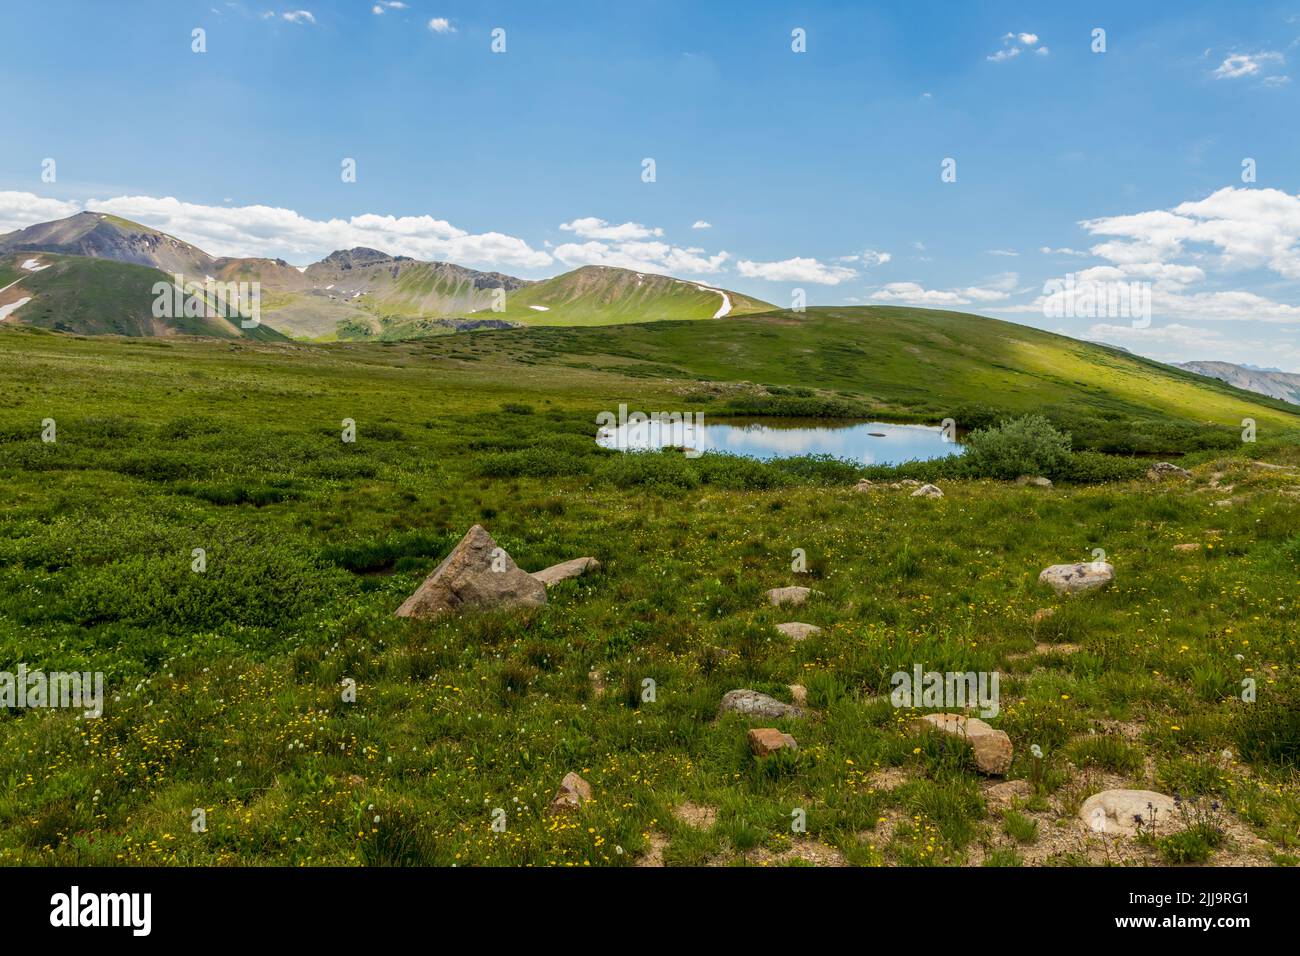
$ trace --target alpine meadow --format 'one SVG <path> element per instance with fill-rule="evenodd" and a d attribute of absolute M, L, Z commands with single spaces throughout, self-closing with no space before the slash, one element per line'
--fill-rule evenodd
<path fill-rule="evenodd" d="M 148 14 L 59 0 L 116 51 L 90 69 L 30 10 L 5 13 L 18 38 L 0 71 L 41 80 L 13 110 L 0 193 L 0 865 L 58 876 L 51 926 L 108 925 L 95 895 L 129 872 L 160 898 L 132 926 L 166 918 L 172 868 L 201 870 L 413 868 L 713 868 L 707 893 L 748 867 L 964 870 L 972 887 L 994 867 L 1064 874 L 991 887 L 1050 917 L 1057 895 L 1087 894 L 1104 867 L 1123 873 L 1089 918 L 1245 919 L 1265 906 L 1233 897 L 1163 913 L 1142 892 L 1241 889 L 1222 875 L 1300 865 L 1300 152 L 1288 66 L 1300 28 L 1271 6 L 1136 10 L 1124 5 L 776 4 L 667 9 L 330 1 L 300 11 L 182 3 Z M 147 116 L 195 116 L 220 101 L 220 131 L 178 150 L 145 132 Z M 920 892 L 871 882 L 874 902 L 925 919 Z M 131 61 L 167 71 L 168 83 L 137 75 Z M 237 907 L 238 875 L 215 899 Z"/>

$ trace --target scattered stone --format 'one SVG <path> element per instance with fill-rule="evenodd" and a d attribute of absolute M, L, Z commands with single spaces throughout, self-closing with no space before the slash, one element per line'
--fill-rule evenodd
<path fill-rule="evenodd" d="M 759 716 L 768 718 L 799 717 L 805 715 L 801 707 L 787 704 L 767 695 L 748 689 L 737 689 L 725 693 L 719 705 L 719 714 L 730 712 L 751 716 Z"/>
<path fill-rule="evenodd" d="M 1112 789 L 1095 794 L 1084 801 L 1079 811 L 1079 817 L 1093 832 L 1135 836 L 1141 829 L 1148 829 L 1154 824 L 1158 832 L 1167 832 L 1180 823 L 1173 798 L 1157 792 L 1146 790 Z"/>
<path fill-rule="evenodd" d="M 754 755 L 761 758 L 768 756 L 782 749 L 790 749 L 797 750 L 798 746 L 795 738 L 775 728 L 751 728 L 748 732 L 747 737 L 750 748 Z"/>
<path fill-rule="evenodd" d="M 1173 550 L 1176 552 L 1193 552 L 1200 551 L 1203 546 L 1199 543 L 1193 542 L 1191 543 L 1181 543 L 1173 546 Z"/>
<path fill-rule="evenodd" d="M 397 616 L 426 619 L 461 610 L 541 606 L 547 603 L 545 586 L 531 575 L 521 570 L 485 529 L 476 524 L 409 598 L 395 612 Z"/>
<path fill-rule="evenodd" d="M 814 625 L 798 622 L 790 622 L 776 625 L 776 629 L 784 635 L 796 641 L 800 641 L 817 634 L 821 633 L 822 629 Z"/>
<path fill-rule="evenodd" d="M 870 432 L 867 436 L 872 437 L 882 438 L 887 437 L 886 433 L 874 432 Z"/>
<path fill-rule="evenodd" d="M 898 481 L 889 483 L 887 487 L 894 490 L 899 490 L 907 488 L 915 488 L 919 487 L 923 484 L 915 479 L 905 479 Z"/>
<path fill-rule="evenodd" d="M 861 479 L 854 487 L 854 491 L 860 493 L 865 493 L 874 490 L 876 486 L 873 482 L 867 479 Z"/>
<path fill-rule="evenodd" d="M 1046 488 L 1054 487 L 1052 481 L 1046 477 L 1036 476 L 1022 475 L 1015 480 L 1015 484 L 1021 486 L 1032 486 Z"/>
<path fill-rule="evenodd" d="M 717 815 L 716 808 L 698 805 L 686 801 L 674 808 L 673 813 L 676 818 L 685 824 L 695 829 L 710 829 L 716 821 Z"/>
<path fill-rule="evenodd" d="M 601 565 L 594 557 L 581 557 L 554 565 L 532 574 L 533 577 L 548 587 L 559 582 L 588 573 L 599 571 Z"/>
<path fill-rule="evenodd" d="M 1168 462 L 1157 462 L 1146 473 L 1147 478 L 1151 480 L 1162 480 L 1168 478 L 1191 478 L 1191 473 L 1187 470 Z"/>
<path fill-rule="evenodd" d="M 944 495 L 941 489 L 932 484 L 925 484 L 913 491 L 910 497 L 921 497 L 933 499 L 936 498 L 942 498 Z"/>
<path fill-rule="evenodd" d="M 913 722 L 916 729 L 923 729 L 928 726 L 968 741 L 973 749 L 977 768 L 983 773 L 993 775 L 1003 775 L 1010 767 L 1013 755 L 1013 747 L 1009 736 L 1003 731 L 994 729 L 982 720 L 949 713 L 927 714 Z"/>
<path fill-rule="evenodd" d="M 1032 787 L 1028 780 L 1002 780 L 984 787 L 983 794 L 985 802 L 989 809 L 997 811 L 1008 809 L 1018 801 L 1028 800 L 1032 793 Z"/>
<path fill-rule="evenodd" d="M 803 685 L 797 684 L 788 685 L 794 705 L 801 707 L 805 707 L 807 703 L 807 689 Z"/>
<path fill-rule="evenodd" d="M 1008 660 L 1019 660 L 1052 654 L 1058 654 L 1064 656 L 1076 653 L 1081 649 L 1080 645 L 1067 643 L 1052 644 L 1046 643 L 1036 643 L 1032 651 L 1008 655 Z"/>
<path fill-rule="evenodd" d="M 1081 593 L 1104 587 L 1114 579 L 1114 570 L 1112 565 L 1102 560 L 1084 563 L 1052 565 L 1043 570 L 1039 577 L 1040 583 L 1048 583 L 1058 595 Z"/>
<path fill-rule="evenodd" d="M 568 772 L 563 779 L 551 806 L 553 811 L 564 811 L 578 808 L 583 803 L 592 799 L 593 794 L 590 784 L 574 772 Z"/>
<path fill-rule="evenodd" d="M 781 606 L 786 604 L 795 605 L 803 605 L 812 594 L 818 593 L 807 587 L 801 586 L 789 586 L 767 590 L 764 594 L 773 606 Z"/>
<path fill-rule="evenodd" d="M 1051 618 L 1055 615 L 1055 608 L 1042 608 L 1035 611 L 1031 619 L 1035 629 L 1045 621 Z"/>

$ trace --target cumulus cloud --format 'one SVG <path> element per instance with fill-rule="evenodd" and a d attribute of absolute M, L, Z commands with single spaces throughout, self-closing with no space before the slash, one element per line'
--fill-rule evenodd
<path fill-rule="evenodd" d="M 914 281 L 892 282 L 871 290 L 871 301 L 945 307 L 996 302 L 1007 299 L 1014 290 L 1019 278 L 1017 273 L 1009 272 L 992 277 L 984 285 L 945 289 L 928 289 Z"/>
<path fill-rule="evenodd" d="M 627 269 L 638 272 L 658 274 L 706 274 L 720 272 L 731 256 L 724 251 L 712 255 L 697 247 L 678 247 L 662 241 L 628 241 L 610 242 L 591 240 L 581 243 L 568 243 L 555 246 L 553 256 L 567 266 L 600 265 Z"/>
<path fill-rule="evenodd" d="M 712 224 L 704 220 L 698 220 L 693 223 L 691 228 L 696 230 L 712 228 Z"/>
<path fill-rule="evenodd" d="M 1256 76 L 1274 66 L 1281 66 L 1285 61 L 1281 53 L 1269 51 L 1254 54 L 1236 53 L 1227 56 L 1211 75 L 1217 79 L 1235 79 Z"/>
<path fill-rule="evenodd" d="M 58 203 L 27 193 L 0 193 L 0 223 L 30 224 L 87 210 L 114 214 L 177 236 L 216 256 L 281 258 L 301 264 L 320 258 L 337 249 L 366 246 L 397 255 L 480 266 L 538 268 L 552 264 L 552 255 L 530 247 L 524 240 L 497 232 L 473 234 L 430 216 L 400 216 L 365 214 L 345 219 L 315 220 L 289 209 L 260 205 L 236 207 L 189 203 L 170 197 L 124 196 L 78 203 Z"/>
<path fill-rule="evenodd" d="M 303 24 L 301 23 L 315 24 L 316 20 L 312 12 L 307 10 L 296 10 L 284 12 L 281 16 L 283 20 L 292 23 Z"/>
<path fill-rule="evenodd" d="M 744 277 L 783 282 L 802 282 L 827 285 L 835 285 L 856 277 L 856 270 L 843 266 L 827 265 L 813 258 L 795 257 L 786 260 L 767 262 L 740 260 L 736 265 L 738 273 Z"/>
<path fill-rule="evenodd" d="M 372 14 L 377 15 L 383 15 L 389 9 L 399 10 L 406 9 L 407 5 L 401 0 L 381 0 L 372 6 Z"/>
<path fill-rule="evenodd" d="M 604 220 L 596 217 L 583 217 L 559 225 L 560 230 L 572 232 L 581 238 L 611 241 L 623 241 L 644 239 L 663 236 L 663 229 L 658 227 L 649 227 L 631 221 L 616 225 L 612 225 Z"/>
<path fill-rule="evenodd" d="M 437 17 L 429 20 L 427 25 L 429 30 L 438 34 L 444 34 L 456 32 L 454 27 L 447 18 Z"/>
<path fill-rule="evenodd" d="M 82 211 L 81 204 L 74 202 L 67 202 L 39 196 L 26 192 L 0 191 L 0 234 L 10 232 L 34 224 L 68 217 Z"/>
<path fill-rule="evenodd" d="M 1162 263 L 1211 250 L 1218 255 L 1217 265 L 1226 269 L 1267 268 L 1286 279 L 1300 279 L 1300 198 L 1279 190 L 1224 187 L 1204 199 L 1185 202 L 1169 210 L 1151 210 L 1138 213 L 1084 220 L 1080 225 L 1092 235 L 1115 238 L 1091 247 L 1091 252 L 1127 270 L 1136 270 L 1154 262 Z"/>

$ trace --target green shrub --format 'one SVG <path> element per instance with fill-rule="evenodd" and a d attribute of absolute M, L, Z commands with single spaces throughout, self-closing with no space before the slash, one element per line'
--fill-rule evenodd
<path fill-rule="evenodd" d="M 1022 475 L 1041 475 L 1059 469 L 1068 459 L 1071 448 L 1070 436 L 1059 431 L 1042 415 L 1028 415 L 1001 423 L 998 427 L 977 430 L 968 437 L 963 462 L 972 474 L 982 477 L 1012 479 Z"/>

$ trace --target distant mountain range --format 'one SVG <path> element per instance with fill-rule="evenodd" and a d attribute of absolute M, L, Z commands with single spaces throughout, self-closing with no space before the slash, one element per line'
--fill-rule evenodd
<path fill-rule="evenodd" d="M 116 216 L 85 211 L 62 220 L 38 224 L 0 236 L 0 321 L 86 334 L 160 335 L 198 334 L 228 337 L 339 339 L 395 339 L 484 325 L 599 325 L 649 321 L 719 319 L 774 310 L 771 304 L 731 291 L 681 279 L 603 266 L 586 266 L 546 280 L 533 281 L 441 262 L 428 262 L 367 248 L 342 249 L 302 269 L 279 259 L 215 257 L 183 240 Z M 261 325 L 250 330 L 237 321 L 200 316 L 159 319 L 153 314 L 154 286 L 178 273 L 188 282 L 260 283 Z"/>
<path fill-rule="evenodd" d="M 1300 374 L 1216 361 L 1195 361 L 1176 365 L 1176 367 L 1226 382 L 1241 389 L 1265 395 L 1295 404 L 1300 405 Z"/>

